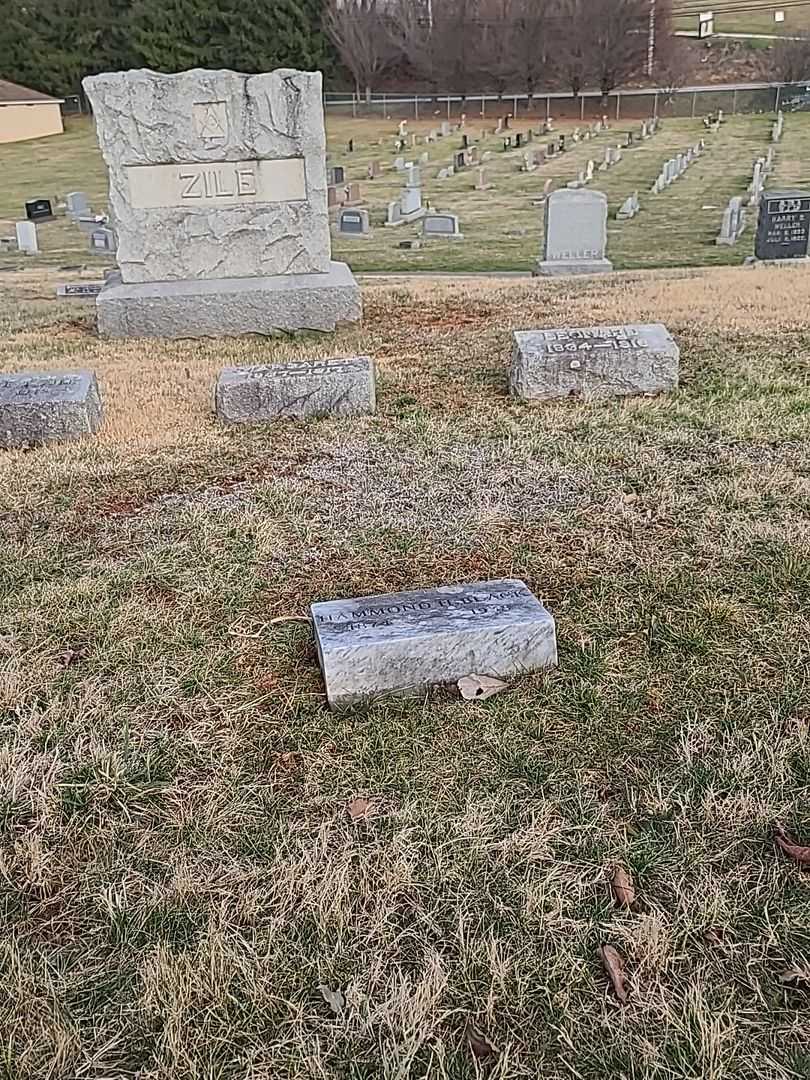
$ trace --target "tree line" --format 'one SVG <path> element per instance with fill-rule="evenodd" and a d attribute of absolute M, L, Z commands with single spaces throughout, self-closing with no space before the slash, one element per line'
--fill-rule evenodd
<path fill-rule="evenodd" d="M 266 71 L 281 67 L 334 71 L 338 62 L 325 26 L 323 0 L 5 0 L 0 27 L 0 77 L 57 95 L 77 94 L 84 75 L 143 66 L 170 73 L 194 67 L 223 68 L 252 72 Z"/>
<path fill-rule="evenodd" d="M 667 85 L 674 85 L 683 66 L 679 40 L 672 36 L 668 0 L 416 0 L 327 0 L 327 26 L 345 67 L 352 73 L 357 91 L 368 95 L 394 71 L 405 73 L 428 88 L 464 94 L 482 90 L 499 93 L 515 88 L 533 95 L 539 88 L 568 90 L 577 95 L 584 87 L 598 87 L 605 95 L 618 86 L 647 76 L 665 78 Z"/>

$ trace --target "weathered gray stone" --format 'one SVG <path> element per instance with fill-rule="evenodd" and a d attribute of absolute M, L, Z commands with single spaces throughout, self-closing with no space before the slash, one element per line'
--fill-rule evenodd
<path fill-rule="evenodd" d="M 340 323 L 360 320 L 362 312 L 360 291 L 346 263 L 333 262 L 328 273 L 277 275 L 273 277 L 125 284 L 116 275 L 110 278 L 97 299 L 98 331 L 103 338 L 148 337 L 181 338 L 236 336 L 250 333 L 268 335 L 305 329 L 332 331 Z"/>
<path fill-rule="evenodd" d="M 326 200 L 325 140 L 320 73 L 282 69 L 267 74 L 247 75 L 226 71 L 194 70 L 171 75 L 142 70 L 95 75 L 84 79 L 83 86 L 92 103 L 102 154 L 109 170 L 111 208 L 119 243 L 118 260 L 124 282 L 233 278 L 328 272 L 330 259 L 329 221 Z"/>
<path fill-rule="evenodd" d="M 101 423 L 102 405 L 95 376 L 91 371 L 0 374 L 0 447 L 11 448 L 54 441 L 64 441 L 95 432 Z"/>
<path fill-rule="evenodd" d="M 581 395 L 589 399 L 634 394 L 663 392 L 678 387 L 679 349 L 664 325 L 659 323 L 522 331 L 515 331 L 510 383 L 511 396 L 527 400 L 540 400 Z"/>
<path fill-rule="evenodd" d="M 304 418 L 332 415 L 351 416 L 374 412 L 376 407 L 374 362 L 366 356 L 290 362 L 261 366 L 225 368 L 218 376 L 215 393 L 215 410 L 219 419 L 228 424 L 255 424 L 289 417 Z"/>
<path fill-rule="evenodd" d="M 392 694 L 411 696 L 420 694 L 430 686 L 455 682 L 466 675 L 477 674 L 504 678 L 555 666 L 557 657 L 554 619 L 520 580 L 507 579 L 312 604 L 311 611 L 320 661 L 330 707 L 337 709 Z"/>
<path fill-rule="evenodd" d="M 607 236 L 607 217 L 608 205 L 606 196 L 600 192 L 564 188 L 550 193 L 546 204 L 542 258 L 536 263 L 533 273 L 538 276 L 599 273 L 613 270 L 612 264 L 605 256 Z"/>

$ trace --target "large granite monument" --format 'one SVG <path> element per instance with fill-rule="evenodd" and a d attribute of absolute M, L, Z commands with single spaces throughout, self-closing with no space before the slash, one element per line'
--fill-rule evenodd
<path fill-rule="evenodd" d="M 111 215 L 118 239 L 119 277 L 111 279 L 97 299 L 99 334 L 109 337 L 198 337 L 315 329 L 332 331 L 337 323 L 361 318 L 360 291 L 347 265 L 331 261 L 325 157 L 325 140 L 320 73 L 284 69 L 253 76 L 226 71 L 196 70 L 170 75 L 141 70 L 88 76 L 82 84 L 93 106 L 102 154 L 109 170 Z"/>

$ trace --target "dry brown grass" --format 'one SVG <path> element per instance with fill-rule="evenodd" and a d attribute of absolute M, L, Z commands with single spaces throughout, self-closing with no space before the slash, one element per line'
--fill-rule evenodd
<path fill-rule="evenodd" d="M 163 1080 L 434 1078 L 700 1080 L 802 1080 L 810 1071 L 807 986 L 779 982 L 784 969 L 808 964 L 810 912 L 806 874 L 772 845 L 776 821 L 809 839 L 810 538 L 808 300 L 806 271 L 760 268 L 566 282 L 395 282 L 366 284 L 367 321 L 336 336 L 291 342 L 101 343 L 92 335 L 92 305 L 52 300 L 53 276 L 13 275 L 0 284 L 0 370 L 91 366 L 101 378 L 108 418 L 97 440 L 0 457 L 0 1075 L 15 1080 L 136 1077 Z M 556 614 L 561 654 L 559 671 L 522 680 L 487 703 L 462 703 L 445 692 L 344 718 L 328 714 L 307 628 L 268 622 L 319 599 L 504 575 L 523 576 Z M 504 392 L 511 328 L 663 318 L 682 346 L 683 387 L 667 398 L 525 407 Z M 213 422 L 210 397 L 215 370 L 230 362 L 369 351 L 380 364 L 380 411 L 373 417 L 224 432 Z M 595 952 L 606 941 L 625 955 L 629 1002 L 617 1004 Z M 615 909 L 608 881 L 616 864 L 632 872 L 639 908 Z M 469 1022 L 497 1051 L 480 1063 L 469 1050 Z M 353 823 L 345 808 L 356 795 L 371 799 L 373 813 Z M 342 991 L 345 1008 L 333 1014 L 318 985 Z"/>

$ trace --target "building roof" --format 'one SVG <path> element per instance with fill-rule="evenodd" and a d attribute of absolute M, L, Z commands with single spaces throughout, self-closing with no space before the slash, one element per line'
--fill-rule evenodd
<path fill-rule="evenodd" d="M 19 104 L 29 104 L 60 103 L 65 99 L 53 97 L 35 90 L 22 86 L 6 80 L 0 79 L 0 105 Z"/>

